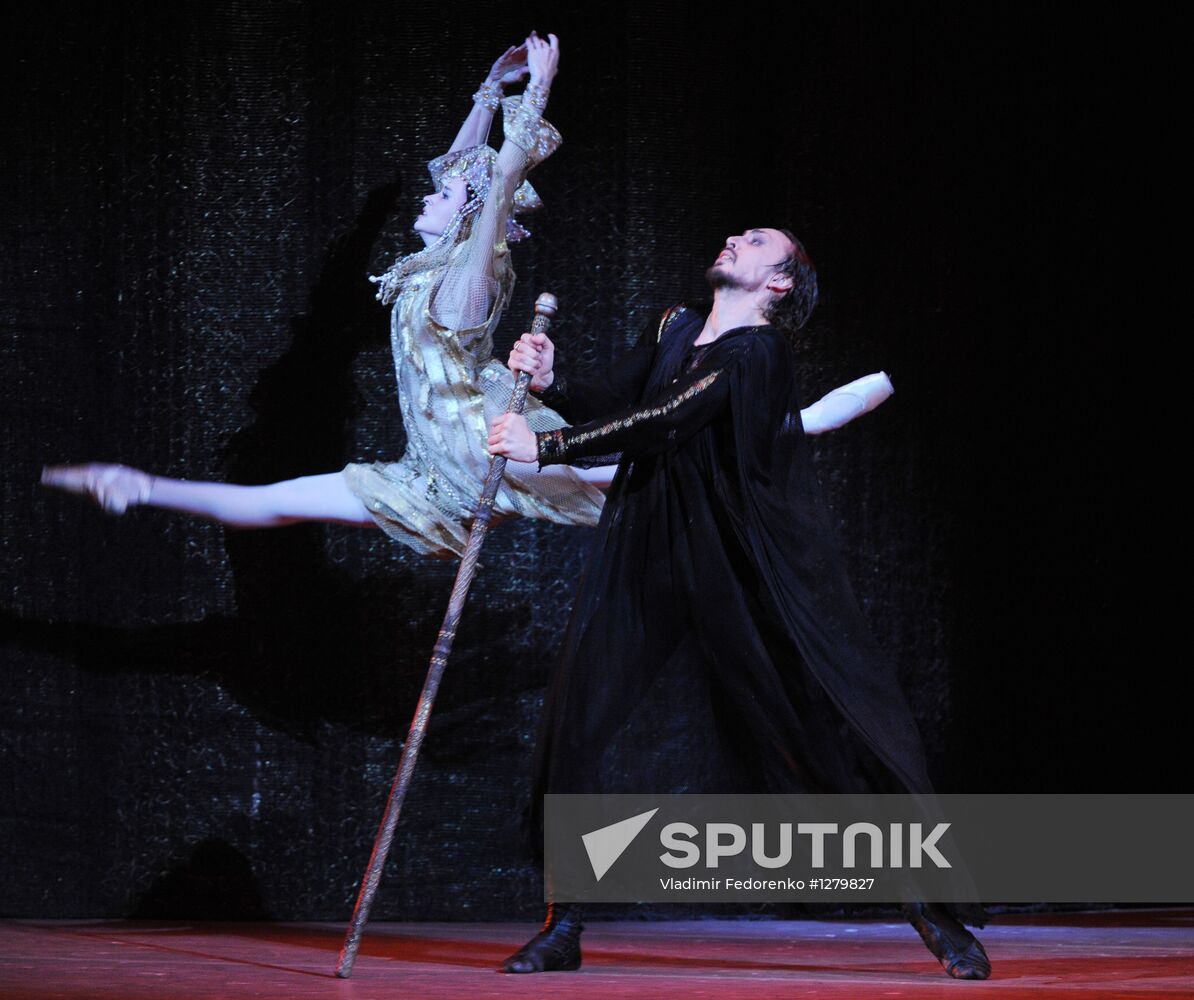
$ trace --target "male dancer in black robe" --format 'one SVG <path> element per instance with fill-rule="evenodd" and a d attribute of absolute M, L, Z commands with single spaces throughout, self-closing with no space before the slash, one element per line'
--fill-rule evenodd
<path fill-rule="evenodd" d="M 729 238 L 707 275 L 715 293 L 711 313 L 673 308 L 616 369 L 597 377 L 564 379 L 554 372 L 554 350 L 546 335 L 524 335 L 511 353 L 510 368 L 532 374 L 531 388 L 573 425 L 535 435 L 518 415 L 503 415 L 491 425 L 490 452 L 525 462 L 587 464 L 622 456 L 601 517 L 598 540 L 579 590 L 545 707 L 537 753 L 533 809 L 541 809 L 543 794 L 598 792 L 603 750 L 672 656 L 680 655 L 706 676 L 719 706 L 735 720 L 732 739 L 749 741 L 762 788 L 771 792 L 931 792 L 921 739 L 889 661 L 877 648 L 857 604 L 830 529 L 801 422 L 794 357 L 786 335 L 804 326 L 817 300 L 815 268 L 798 240 L 786 230 L 763 228 Z M 954 978 L 986 979 L 991 966 L 981 945 L 957 918 L 983 927 L 987 916 L 980 906 L 913 903 L 904 909 L 929 948 Z M 580 908 L 551 904 L 543 931 L 504 963 L 507 972 L 566 971 L 580 966 Z"/>

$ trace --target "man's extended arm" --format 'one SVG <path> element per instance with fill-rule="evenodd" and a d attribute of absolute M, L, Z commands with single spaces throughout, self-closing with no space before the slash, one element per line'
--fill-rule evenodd
<path fill-rule="evenodd" d="M 716 417 L 726 404 L 734 369 L 750 357 L 750 343 L 741 343 L 724 349 L 706 364 L 677 378 L 666 390 L 647 400 L 584 423 L 532 435 L 521 416 L 505 414 L 493 423 L 489 439 L 490 452 L 523 461 L 539 460 L 540 466 L 573 463 L 591 456 L 618 453 L 628 456 L 651 455 L 681 443 Z"/>
<path fill-rule="evenodd" d="M 635 456 L 654 454 L 684 441 L 713 418 L 725 404 L 728 389 L 724 369 L 695 371 L 678 380 L 664 393 L 644 403 L 586 423 L 537 433 L 537 455 L 541 467 L 550 464 L 568 464 L 592 455 L 620 454 Z"/>

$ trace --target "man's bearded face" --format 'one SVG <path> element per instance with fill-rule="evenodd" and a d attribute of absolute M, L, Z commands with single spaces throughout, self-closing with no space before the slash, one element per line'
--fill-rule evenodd
<path fill-rule="evenodd" d="M 767 284 L 781 264 L 795 252 L 790 240 L 777 229 L 751 229 L 741 234 L 729 237 L 714 263 L 706 272 L 706 278 L 713 289 L 739 289 L 750 292 L 758 290 Z"/>

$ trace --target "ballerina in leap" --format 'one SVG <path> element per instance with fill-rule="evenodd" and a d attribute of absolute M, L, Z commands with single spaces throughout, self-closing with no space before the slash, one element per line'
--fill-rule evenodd
<path fill-rule="evenodd" d="M 533 35 L 500 55 L 474 97 L 474 105 L 447 153 L 428 164 L 435 185 L 413 227 L 425 243 L 423 249 L 400 258 L 377 282 L 379 300 L 391 306 L 391 343 L 407 446 L 396 462 L 348 465 L 341 471 L 252 486 L 159 477 L 125 465 L 97 463 L 46 467 L 41 476 L 44 485 L 92 497 L 108 512 L 120 515 L 133 506 L 158 507 L 245 528 L 274 527 L 310 520 L 379 528 L 417 552 L 440 558 L 458 558 L 464 550 L 469 522 L 488 468 L 488 424 L 505 406 L 514 383 L 510 369 L 492 356 L 493 335 L 514 288 L 509 244 L 529 235 L 514 217 L 540 204 L 525 175 L 560 146 L 561 136 L 543 116 L 560 57 L 558 38 Z M 596 525 L 614 467 L 546 466 L 510 461 L 493 507 L 496 518 L 520 516 L 576 525 Z M 882 402 L 892 391 L 882 372 L 839 388 L 801 412 L 806 434 L 836 428 Z M 533 431 L 566 427 L 563 417 L 531 395 L 524 415 Z M 498 151 L 485 142 L 498 107 L 503 109 L 504 138 Z M 502 99 L 504 86 L 528 79 L 523 95 Z"/>

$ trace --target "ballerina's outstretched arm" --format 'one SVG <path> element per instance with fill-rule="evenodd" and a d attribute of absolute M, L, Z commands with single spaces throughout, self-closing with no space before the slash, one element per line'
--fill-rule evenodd
<path fill-rule="evenodd" d="M 554 34 L 545 40 L 532 33 L 518 49 L 509 50 L 495 64 L 485 86 L 495 86 L 494 73 L 505 72 L 495 79 L 503 82 L 529 75 L 528 87 L 517 103 L 517 110 L 507 116 L 503 142 L 497 153 L 490 189 L 461 251 L 453 259 L 435 291 L 429 308 L 432 319 L 446 330 L 467 332 L 488 324 L 500 292 L 496 274 L 498 256 L 507 254 L 505 227 L 516 192 L 531 168 L 559 144 L 559 135 L 541 121 L 558 67 L 560 43 Z M 469 115 L 452 150 L 470 148 L 460 144 L 481 135 L 482 122 L 487 135 L 489 121 Z"/>

